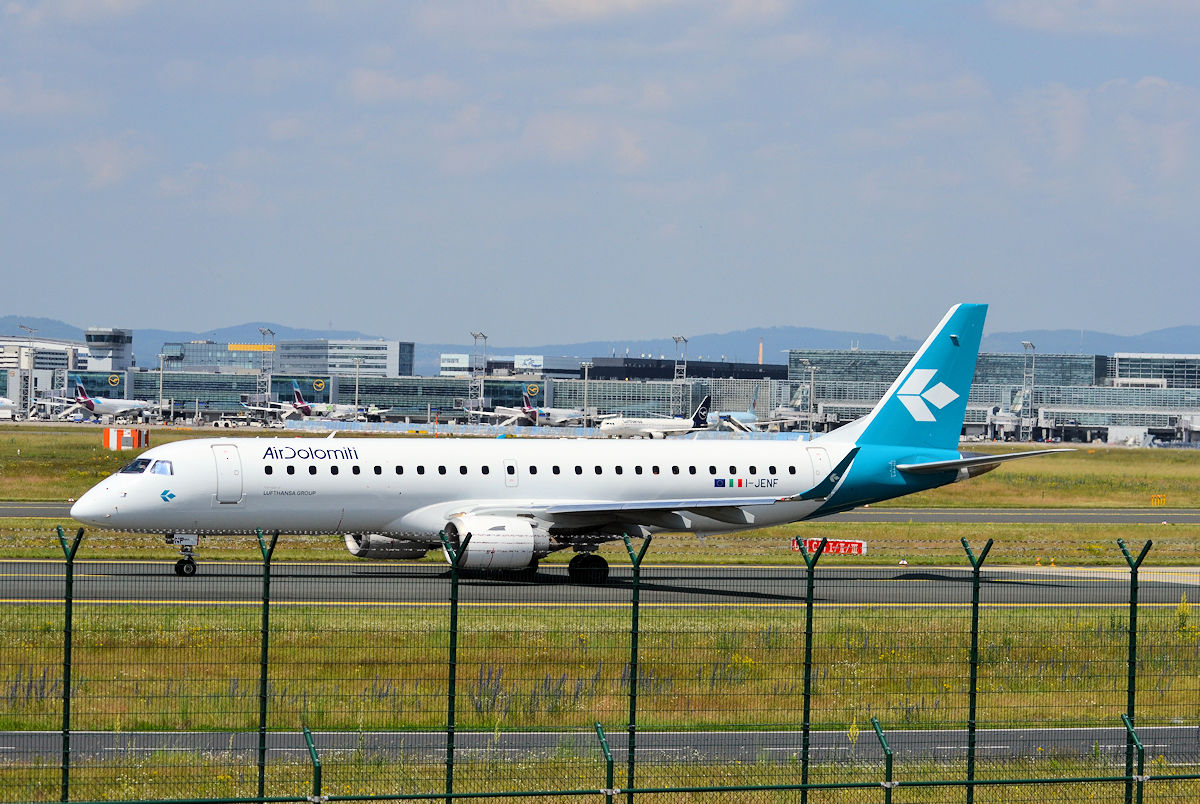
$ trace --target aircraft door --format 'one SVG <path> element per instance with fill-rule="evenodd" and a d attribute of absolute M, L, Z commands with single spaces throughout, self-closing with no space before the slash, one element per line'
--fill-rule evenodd
<path fill-rule="evenodd" d="M 823 447 L 811 447 L 806 450 L 811 460 L 813 471 L 813 478 L 812 483 L 814 486 L 820 484 L 829 474 L 831 470 L 831 466 L 828 452 Z"/>
<path fill-rule="evenodd" d="M 518 487 L 519 475 L 517 462 L 513 460 L 503 460 L 505 480 L 506 487 Z"/>
<path fill-rule="evenodd" d="M 240 502 L 243 496 L 243 490 L 242 469 L 237 446 L 230 444 L 218 444 L 212 446 L 216 469 L 216 501 L 221 504 L 235 504 Z"/>

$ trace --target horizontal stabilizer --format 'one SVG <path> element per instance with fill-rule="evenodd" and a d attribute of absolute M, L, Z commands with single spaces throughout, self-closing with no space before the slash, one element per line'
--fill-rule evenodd
<path fill-rule="evenodd" d="M 993 467 L 1007 461 L 1039 455 L 1075 451 L 1069 448 L 1056 448 L 1005 454 L 983 454 L 975 453 L 958 459 L 920 463 L 904 464 L 899 464 L 895 467 L 900 471 L 912 474 L 929 474 L 988 466 Z"/>

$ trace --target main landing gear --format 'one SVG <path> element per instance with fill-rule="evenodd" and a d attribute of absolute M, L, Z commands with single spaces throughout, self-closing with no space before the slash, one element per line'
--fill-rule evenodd
<path fill-rule="evenodd" d="M 193 552 L 198 543 L 198 534 L 173 533 L 165 535 L 166 544 L 177 546 L 184 557 L 176 562 L 174 569 L 176 576 L 190 577 L 196 574 L 198 568 Z"/>
<path fill-rule="evenodd" d="M 574 583 L 597 585 L 604 584 L 607 580 L 609 572 L 608 562 L 601 556 L 591 553 L 579 553 L 572 558 L 568 565 L 568 577 Z"/>

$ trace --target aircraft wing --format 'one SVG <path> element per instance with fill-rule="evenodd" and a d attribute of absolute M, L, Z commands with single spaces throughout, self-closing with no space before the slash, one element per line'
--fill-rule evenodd
<path fill-rule="evenodd" d="M 748 506 L 772 505 L 782 500 L 777 496 L 732 497 L 690 498 L 615 502 L 605 501 L 530 501 L 522 505 L 510 503 L 496 504 L 481 504 L 468 509 L 469 513 L 497 516 L 532 517 L 550 526 L 564 529 L 614 527 L 641 525 L 687 530 L 690 526 L 680 515 L 689 512 L 720 521 L 736 524 L 753 524 L 753 516 L 742 509 Z"/>

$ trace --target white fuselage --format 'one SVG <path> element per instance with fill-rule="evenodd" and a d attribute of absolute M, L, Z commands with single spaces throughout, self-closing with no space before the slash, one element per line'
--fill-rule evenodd
<path fill-rule="evenodd" d="M 686 433 L 694 430 L 692 419 L 688 418 L 677 418 L 629 417 L 620 416 L 601 420 L 599 427 L 601 435 L 629 437 L 638 436 L 650 437 Z"/>
<path fill-rule="evenodd" d="M 77 398 L 77 403 L 82 406 L 85 411 L 94 416 L 118 416 L 128 413 L 151 409 L 154 403 L 137 400 L 111 399 L 100 397 L 90 397 L 86 400 Z"/>
<path fill-rule="evenodd" d="M 614 505 L 628 502 L 641 510 L 636 519 L 650 530 L 729 531 L 802 520 L 820 506 L 820 501 L 772 502 L 811 489 L 843 458 L 851 445 L 836 443 L 701 441 L 640 442 L 580 439 L 524 440 L 506 439 L 265 438 L 259 439 L 194 439 L 156 447 L 143 453 L 145 472 L 115 474 L 86 493 L 72 508 L 72 517 L 95 526 L 145 532 L 252 532 L 257 528 L 293 533 L 379 533 L 438 542 L 437 535 L 453 515 L 474 509 L 538 510 L 557 503 Z M 716 497 L 730 501 L 713 517 L 677 504 L 681 500 L 708 500 Z M 644 511 L 654 500 L 674 501 L 658 523 Z"/>

